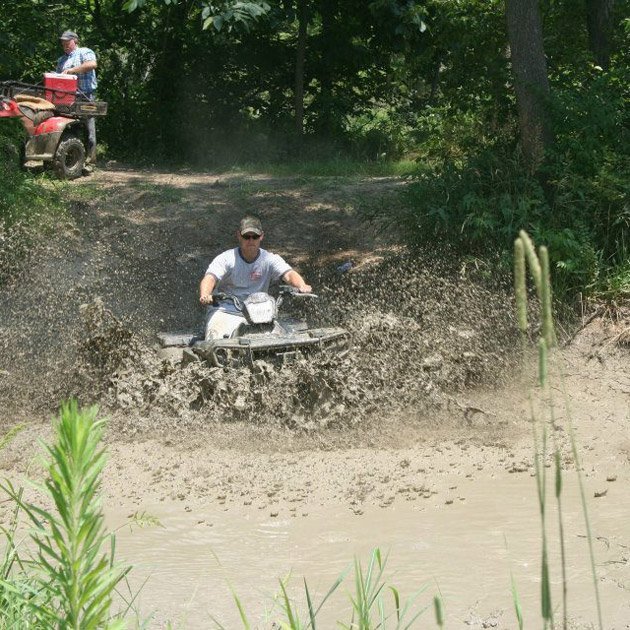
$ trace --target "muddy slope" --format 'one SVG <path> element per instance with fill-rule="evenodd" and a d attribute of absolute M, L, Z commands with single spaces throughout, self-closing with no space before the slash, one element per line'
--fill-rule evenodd
<path fill-rule="evenodd" d="M 16 416 L 51 413 L 60 399 L 73 395 L 85 403 L 97 402 L 115 417 L 117 423 L 142 433 L 215 422 L 240 421 L 304 428 L 355 426 L 392 414 L 423 415 L 445 407 L 454 392 L 502 378 L 513 361 L 515 341 L 510 294 L 499 282 L 480 281 L 470 270 L 434 253 L 412 259 L 397 243 L 396 235 L 371 228 L 357 218 L 371 204 L 396 203 L 397 180 L 275 179 L 263 176 L 181 174 L 111 170 L 75 183 L 70 224 L 35 255 L 22 279 L 5 292 L 0 308 L 3 325 L 0 334 L 5 367 L 0 385 L 1 407 Z M 230 373 L 193 365 L 183 371 L 157 359 L 152 349 L 157 331 L 198 329 L 204 314 L 197 302 L 197 285 L 211 257 L 233 244 L 235 224 L 248 210 L 258 213 L 264 221 L 267 248 L 282 254 L 306 275 L 322 298 L 302 314 L 314 323 L 342 326 L 350 331 L 355 349 L 344 361 L 325 356 L 278 372 L 264 367 Z M 351 269 L 343 274 L 338 266 L 351 261 Z"/>

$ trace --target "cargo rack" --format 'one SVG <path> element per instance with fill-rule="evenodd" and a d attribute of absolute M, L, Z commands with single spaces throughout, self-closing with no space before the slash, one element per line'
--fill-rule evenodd
<path fill-rule="evenodd" d="M 55 89 L 54 92 L 72 94 L 76 95 L 76 99 L 74 103 L 70 104 L 54 104 L 56 112 L 65 116 L 77 118 L 103 116 L 107 114 L 107 103 L 103 101 L 95 101 L 89 100 L 85 94 L 79 90 L 74 91 Z M 18 95 L 23 95 L 34 96 L 46 100 L 46 91 L 51 92 L 50 88 L 46 88 L 40 84 L 32 84 L 16 81 L 2 81 L 0 84 L 0 97 L 13 99 Z"/>

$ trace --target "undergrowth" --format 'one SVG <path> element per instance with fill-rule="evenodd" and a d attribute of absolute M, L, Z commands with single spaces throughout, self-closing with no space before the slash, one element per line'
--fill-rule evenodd
<path fill-rule="evenodd" d="M 402 211 L 383 208 L 381 214 L 403 227 L 411 244 L 433 245 L 440 241 L 455 247 L 462 254 L 484 258 L 499 252 L 504 269 L 510 265 L 512 241 L 524 229 L 538 242 L 548 245 L 554 286 L 559 296 L 571 296 L 579 292 L 591 295 L 610 293 L 630 295 L 630 274 L 627 262 L 630 258 L 630 139 L 628 135 L 626 82 L 623 69 L 603 74 L 594 70 L 580 82 L 575 76 L 556 78 L 550 109 L 556 134 L 553 147 L 539 171 L 531 173 L 514 141 L 516 132 L 507 119 L 500 125 L 490 120 L 483 110 L 463 114 L 427 112 L 419 127 L 428 129 L 419 159 L 422 164 L 404 195 Z"/>
<path fill-rule="evenodd" d="M 35 245 L 48 235 L 54 233 L 59 222 L 63 219 L 65 207 L 62 194 L 63 186 L 53 184 L 45 177 L 34 177 L 21 169 L 21 156 L 22 130 L 11 121 L 3 120 L 0 126 L 0 286 L 6 283 L 18 273 L 33 250 Z"/>

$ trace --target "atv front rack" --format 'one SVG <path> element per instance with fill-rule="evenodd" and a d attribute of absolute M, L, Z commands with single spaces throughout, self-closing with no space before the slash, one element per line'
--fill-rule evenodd
<path fill-rule="evenodd" d="M 158 337 L 161 348 L 183 348 L 189 360 L 204 360 L 215 366 L 226 367 L 234 365 L 251 364 L 255 359 L 268 357 L 277 358 L 284 363 L 295 358 L 303 351 L 334 350 L 337 355 L 345 354 L 348 348 L 349 334 L 343 328 L 318 328 L 288 335 L 279 335 L 275 334 L 219 339 L 204 341 L 202 336 L 192 333 L 159 333 Z"/>
<path fill-rule="evenodd" d="M 349 335 L 343 328 L 325 328 L 323 329 L 312 329 L 298 335 L 264 335 L 252 337 L 242 337 L 195 342 L 192 346 L 192 351 L 199 356 L 217 366 L 224 367 L 234 364 L 252 363 L 256 358 L 273 357 L 280 358 L 283 363 L 289 360 L 293 360 L 301 351 L 316 350 L 322 350 L 334 347 L 347 342 Z"/>

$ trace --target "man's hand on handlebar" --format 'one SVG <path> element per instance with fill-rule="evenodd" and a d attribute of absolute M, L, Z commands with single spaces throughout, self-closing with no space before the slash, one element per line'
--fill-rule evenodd
<path fill-rule="evenodd" d="M 217 292 L 210 294 L 204 294 L 200 296 L 200 302 L 205 305 L 211 305 L 218 306 L 220 302 L 226 300 L 231 301 L 238 306 L 238 297 L 222 292 Z"/>
<path fill-rule="evenodd" d="M 280 290 L 280 295 L 286 295 L 296 297 L 300 296 L 305 297 L 310 297 L 317 298 L 318 296 L 312 292 L 312 286 L 305 284 L 300 287 L 293 286 L 289 284 L 283 284 L 279 286 Z"/>

